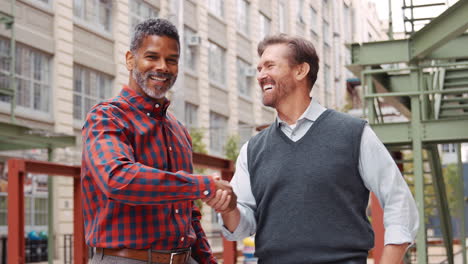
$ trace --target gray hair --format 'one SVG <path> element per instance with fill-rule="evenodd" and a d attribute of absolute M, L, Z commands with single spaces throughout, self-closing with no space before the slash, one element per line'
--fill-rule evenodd
<path fill-rule="evenodd" d="M 176 40 L 179 47 L 179 53 L 180 51 L 180 44 L 178 31 L 176 27 L 168 20 L 159 18 L 155 19 L 151 18 L 140 23 L 135 26 L 133 35 L 131 40 L 130 47 L 130 51 L 135 54 L 139 48 L 144 38 L 150 35 L 165 36 Z"/>

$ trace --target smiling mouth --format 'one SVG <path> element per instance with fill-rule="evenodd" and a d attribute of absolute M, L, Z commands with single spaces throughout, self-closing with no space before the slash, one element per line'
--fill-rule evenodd
<path fill-rule="evenodd" d="M 168 80 L 167 78 L 155 76 L 150 76 L 149 79 L 160 82 L 164 82 Z"/>
<path fill-rule="evenodd" d="M 273 85 L 271 84 L 267 84 L 263 86 L 263 91 L 267 91 L 273 89 Z"/>

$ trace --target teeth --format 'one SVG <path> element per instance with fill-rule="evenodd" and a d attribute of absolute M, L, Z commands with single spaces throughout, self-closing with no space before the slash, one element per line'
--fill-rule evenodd
<path fill-rule="evenodd" d="M 274 88 L 273 87 L 273 85 L 269 84 L 263 86 L 263 90 L 266 90 Z"/>
<path fill-rule="evenodd" d="M 164 78 L 160 78 L 155 76 L 154 77 L 150 77 L 150 79 L 158 81 L 165 81 L 168 79 Z"/>

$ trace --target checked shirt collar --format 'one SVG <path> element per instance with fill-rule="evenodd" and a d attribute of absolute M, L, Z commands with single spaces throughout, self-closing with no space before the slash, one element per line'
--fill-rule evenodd
<path fill-rule="evenodd" d="M 133 105 L 148 116 L 153 117 L 157 119 L 161 119 L 166 116 L 167 110 L 170 104 L 170 100 L 165 97 L 162 105 L 155 100 L 151 98 L 144 96 L 126 85 L 124 85 L 120 95 L 125 100 L 129 103 Z"/>

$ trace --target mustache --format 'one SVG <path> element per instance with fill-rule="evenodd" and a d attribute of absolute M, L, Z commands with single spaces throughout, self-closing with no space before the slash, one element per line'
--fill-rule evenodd
<path fill-rule="evenodd" d="M 272 84 L 274 85 L 276 83 L 272 78 L 268 77 L 266 78 L 265 78 L 260 81 L 260 85 L 263 86 L 265 84 Z"/>
<path fill-rule="evenodd" d="M 172 79 L 174 76 L 174 75 L 169 73 L 155 72 L 147 72 L 144 77 L 147 78 L 153 77 L 162 78 Z"/>

